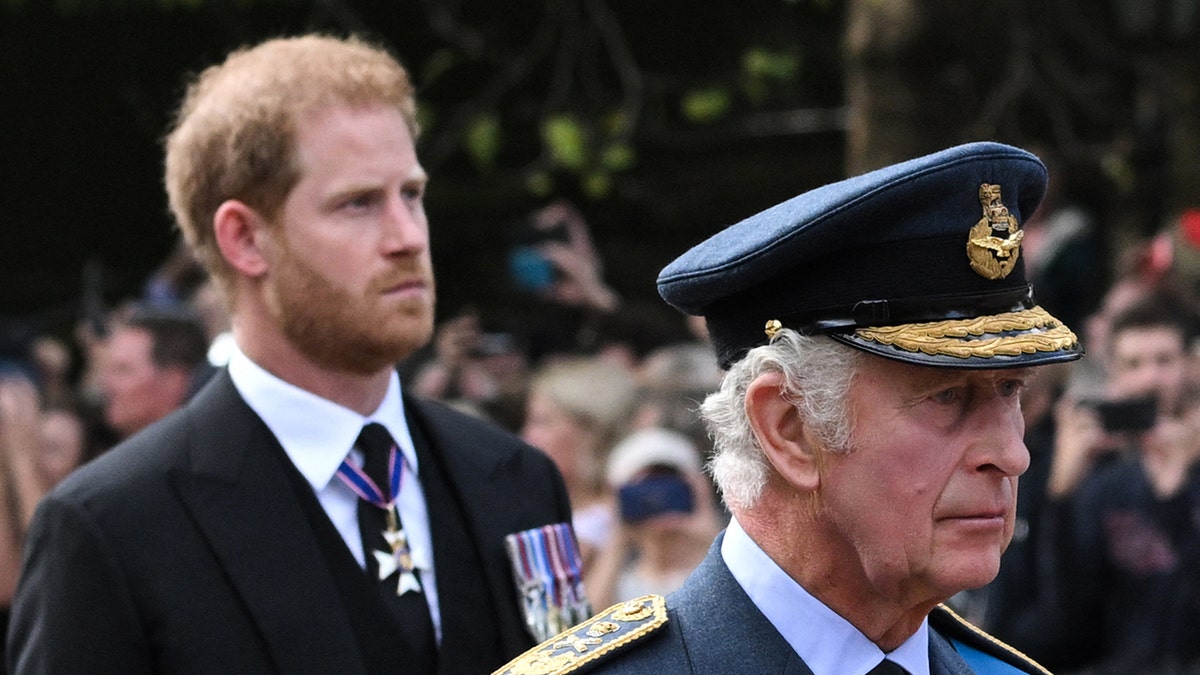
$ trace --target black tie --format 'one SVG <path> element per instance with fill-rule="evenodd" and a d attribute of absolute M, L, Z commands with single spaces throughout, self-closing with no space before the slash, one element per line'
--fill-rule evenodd
<path fill-rule="evenodd" d="M 436 671 L 437 653 L 434 631 L 428 606 L 423 593 L 407 592 L 402 595 L 397 594 L 399 571 L 380 581 L 374 551 L 392 551 L 383 534 L 387 525 L 387 512 L 360 498 L 358 506 L 358 516 L 369 578 L 378 587 L 387 605 L 391 608 L 403 633 L 410 640 L 412 647 L 405 656 L 404 673 L 432 673 Z M 389 458 L 394 442 L 386 428 L 376 422 L 364 426 L 356 443 L 364 455 L 364 471 L 385 495 L 385 499 L 391 497 L 388 473 Z M 413 476 L 405 476 L 405 481 L 413 480 Z M 404 459 L 399 455 L 396 460 L 400 463 Z"/>
<path fill-rule="evenodd" d="M 885 659 L 867 673 L 867 675 L 908 675 L 908 671 L 891 660 Z"/>

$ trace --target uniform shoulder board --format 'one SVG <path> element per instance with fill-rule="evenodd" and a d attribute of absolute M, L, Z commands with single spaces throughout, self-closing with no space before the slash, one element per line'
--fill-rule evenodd
<path fill-rule="evenodd" d="M 631 644 L 665 625 L 668 621 L 665 600 L 661 595 L 648 595 L 615 605 L 599 613 L 594 617 L 555 636 L 514 659 L 492 675 L 563 675 L 575 672 L 581 668 Z"/>
<path fill-rule="evenodd" d="M 977 627 L 956 613 L 943 603 L 930 616 L 930 624 L 948 637 L 960 654 L 977 673 L 1027 673 L 1033 675 L 1052 675 L 1049 671 L 1023 653 Z"/>

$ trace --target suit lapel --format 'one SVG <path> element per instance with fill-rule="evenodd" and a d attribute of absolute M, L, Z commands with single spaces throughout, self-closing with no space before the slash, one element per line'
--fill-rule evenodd
<path fill-rule="evenodd" d="M 483 665 L 500 659 L 498 632 L 486 581 L 479 573 L 482 564 L 479 559 L 478 544 L 458 498 L 450 487 L 441 456 L 434 455 L 425 422 L 419 421 L 411 407 L 406 407 L 409 428 L 420 463 L 420 482 L 423 487 L 432 538 L 442 633 L 438 670 L 441 674 L 492 670 Z"/>
<path fill-rule="evenodd" d="M 363 668 L 343 605 L 314 537 L 281 466 L 282 451 L 268 429 L 241 399 L 226 372 L 221 372 L 187 407 L 192 441 L 190 471 L 180 471 L 171 477 L 176 489 L 260 629 L 278 667 L 283 672 L 361 672 Z"/>
<path fill-rule="evenodd" d="M 518 483 L 509 466 L 515 455 L 515 447 L 495 447 L 495 439 L 486 447 L 487 440 L 479 436 L 456 415 L 437 405 L 406 396 L 405 406 L 423 427 L 432 450 L 439 455 L 448 486 L 462 506 L 470 535 L 477 546 L 493 605 L 501 618 L 497 627 L 505 653 L 519 653 L 533 645 L 517 606 L 515 582 L 502 542 L 506 535 L 533 526 L 527 523 L 538 513 L 547 511 L 545 504 L 550 495 L 534 486 Z M 495 625 L 497 621 L 480 602 L 455 606 L 442 606 L 443 617 L 448 612 L 460 612 L 459 621 L 471 625 Z M 447 561 L 435 560 L 440 580 Z"/>

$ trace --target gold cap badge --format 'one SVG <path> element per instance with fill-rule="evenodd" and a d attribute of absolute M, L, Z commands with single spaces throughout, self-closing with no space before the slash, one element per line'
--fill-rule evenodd
<path fill-rule="evenodd" d="M 1004 278 L 1012 271 L 1019 257 L 1024 232 L 1019 230 L 1018 223 L 1001 200 L 1001 186 L 984 183 L 980 186 L 979 196 L 984 216 L 970 230 L 967 248 L 971 268 L 985 278 L 995 280 Z"/>

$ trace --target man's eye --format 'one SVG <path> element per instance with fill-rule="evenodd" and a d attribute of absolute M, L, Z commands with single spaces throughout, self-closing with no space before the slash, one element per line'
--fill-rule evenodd
<path fill-rule="evenodd" d="M 946 405 L 956 403 L 961 399 L 962 393 L 960 389 L 956 388 L 952 388 L 938 392 L 932 396 L 932 400 L 936 403 Z"/>
<path fill-rule="evenodd" d="M 401 192 L 402 199 L 410 203 L 419 203 L 423 202 L 425 192 L 423 184 L 420 186 L 406 187 Z"/>
<path fill-rule="evenodd" d="M 999 382 L 997 392 L 1004 397 L 1012 397 L 1020 394 L 1024 387 L 1024 382 L 1017 379 L 1007 380 Z"/>
<path fill-rule="evenodd" d="M 338 207 L 344 209 L 361 210 L 370 208 L 375 204 L 378 198 L 375 192 L 366 192 L 365 193 L 353 195 L 347 197 L 338 203 Z"/>

